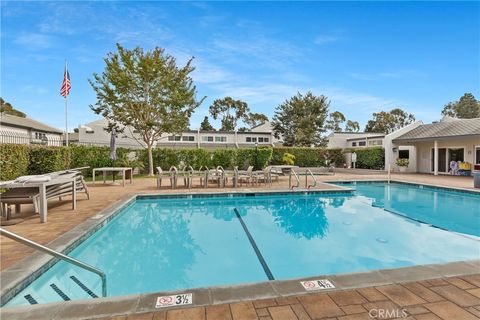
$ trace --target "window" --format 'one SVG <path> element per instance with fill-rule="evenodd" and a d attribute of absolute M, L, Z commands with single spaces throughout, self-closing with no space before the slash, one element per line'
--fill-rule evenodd
<path fill-rule="evenodd" d="M 35 132 L 35 139 L 42 140 L 46 140 L 47 138 L 45 133 Z"/>
<path fill-rule="evenodd" d="M 246 137 L 246 142 L 251 142 L 251 137 Z"/>
<path fill-rule="evenodd" d="M 257 142 L 257 137 L 246 137 L 246 142 L 253 142 L 253 143 Z"/>
<path fill-rule="evenodd" d="M 357 146 L 357 142 L 352 142 L 352 147 L 356 147 Z"/>
<path fill-rule="evenodd" d="M 181 141 L 181 138 L 183 137 L 179 136 L 169 136 L 168 139 L 168 141 Z"/>
<path fill-rule="evenodd" d="M 357 144 L 360 146 L 366 146 L 366 142 L 365 141 L 361 141 Z"/>
<path fill-rule="evenodd" d="M 258 140 L 259 143 L 267 143 L 269 142 L 269 138 L 263 137 L 259 137 Z"/>
<path fill-rule="evenodd" d="M 215 138 L 215 142 L 226 142 L 227 139 L 226 136 L 216 136 Z"/>
<path fill-rule="evenodd" d="M 182 141 L 194 141 L 194 136 L 182 136 Z"/>
<path fill-rule="evenodd" d="M 267 143 L 269 142 L 269 138 L 264 138 L 264 142 Z"/>
<path fill-rule="evenodd" d="M 399 152 L 398 150 L 399 154 L 398 158 L 401 159 L 409 159 L 409 150 L 399 150 Z"/>
<path fill-rule="evenodd" d="M 369 146 L 377 146 L 382 145 L 382 140 L 369 140 Z"/>
<path fill-rule="evenodd" d="M 205 142 L 212 142 L 214 141 L 213 136 L 202 136 L 202 141 Z"/>
<path fill-rule="evenodd" d="M 478 147 L 475 147 L 476 160 L 475 162 L 476 164 L 480 164 L 480 146 L 476 146 Z"/>

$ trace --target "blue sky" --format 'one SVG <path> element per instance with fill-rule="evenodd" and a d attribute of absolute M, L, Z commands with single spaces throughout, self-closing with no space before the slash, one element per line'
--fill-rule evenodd
<path fill-rule="evenodd" d="M 186 2 L 1 2 L 1 97 L 32 117 L 58 128 L 64 128 L 63 100 L 59 93 L 63 75 L 64 59 L 68 60 L 72 86 L 69 102 L 69 129 L 98 118 L 88 107 L 95 102 L 95 95 L 87 81 L 94 72 L 102 72 L 104 65 L 102 58 L 115 48 L 116 41 L 129 48 L 140 46 L 148 50 L 159 45 L 183 63 L 193 56 L 196 69 L 192 75 L 200 95 L 208 97 L 191 119 L 191 128 L 197 128 L 213 100 L 227 95 L 247 102 L 252 111 L 264 113 L 271 117 L 276 106 L 299 91 L 311 90 L 316 94 L 325 94 L 331 101 L 330 111 L 340 110 L 350 119 L 359 121 L 362 128 L 373 112 L 400 106 L 425 122 L 437 120 L 444 104 L 456 100 L 467 91 L 480 98 L 480 2 Z"/>

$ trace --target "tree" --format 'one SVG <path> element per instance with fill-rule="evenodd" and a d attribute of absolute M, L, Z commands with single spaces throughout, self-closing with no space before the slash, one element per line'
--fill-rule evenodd
<path fill-rule="evenodd" d="M 358 132 L 360 129 L 359 123 L 357 121 L 347 120 L 346 126 L 345 129 L 346 132 Z"/>
<path fill-rule="evenodd" d="M 26 114 L 18 110 L 14 109 L 12 105 L 8 102 L 4 101 L 4 99 L 0 97 L 0 113 L 12 115 L 24 118 L 26 117 Z"/>
<path fill-rule="evenodd" d="M 469 93 L 465 93 L 459 100 L 460 101 L 451 102 L 444 106 L 442 113 L 443 116 L 448 116 L 456 118 L 463 118 L 467 119 L 472 118 L 480 118 L 480 101 L 476 100 L 473 94 Z"/>
<path fill-rule="evenodd" d="M 328 120 L 326 122 L 326 129 L 330 130 L 334 132 L 342 132 L 341 124 L 343 124 L 346 120 L 345 116 L 340 112 L 336 111 L 331 113 L 330 112 Z"/>
<path fill-rule="evenodd" d="M 238 120 L 245 118 L 249 111 L 248 104 L 240 100 L 235 100 L 230 97 L 226 97 L 222 99 L 216 99 L 213 103 L 209 108 L 210 113 L 215 120 L 221 117 L 221 131 L 235 131 L 237 126 Z"/>
<path fill-rule="evenodd" d="M 377 113 L 373 113 L 373 119 L 368 121 L 367 126 L 366 124 L 365 132 L 372 132 L 383 133 L 387 134 L 395 131 L 415 121 L 415 118 L 413 114 L 410 114 L 404 111 L 399 108 L 395 108 L 388 112 L 382 111 Z"/>
<path fill-rule="evenodd" d="M 200 127 L 200 131 L 215 131 L 215 128 L 210 124 L 208 116 L 205 116 L 203 121 L 201 122 Z"/>
<path fill-rule="evenodd" d="M 184 67 L 178 67 L 174 57 L 165 53 L 164 49 L 158 47 L 151 51 L 145 51 L 140 46 L 132 50 L 125 49 L 117 43 L 117 53 L 110 52 L 104 60 L 106 65 L 102 74 L 93 73 L 93 80 L 88 79 L 97 96 L 97 101 L 94 106 L 90 105 L 91 109 L 97 114 L 103 115 L 109 122 L 109 128 L 121 131 L 128 127 L 139 133 L 140 139 L 133 137 L 147 149 L 149 166 L 149 175 L 153 175 L 153 166 L 152 147 L 163 133 L 180 133 L 188 127 L 190 116 L 205 98 L 196 101 L 196 88 L 193 84 L 190 74 L 194 69 L 191 58 Z"/>
<path fill-rule="evenodd" d="M 316 97 L 312 92 L 308 91 L 305 95 L 299 93 L 283 103 L 276 108 L 272 123 L 275 136 L 278 138 L 282 137 L 286 146 L 309 146 L 322 144 L 323 140 L 322 135 L 325 131 L 325 122 L 327 117 L 329 104 L 328 98 L 322 95 Z"/>
<path fill-rule="evenodd" d="M 250 128 L 251 129 L 268 121 L 269 120 L 267 116 L 263 114 L 259 113 L 253 113 L 249 112 L 248 115 L 245 116 L 244 121 Z"/>

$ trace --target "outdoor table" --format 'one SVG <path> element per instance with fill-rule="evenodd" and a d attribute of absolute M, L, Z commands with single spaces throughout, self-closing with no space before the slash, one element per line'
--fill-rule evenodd
<path fill-rule="evenodd" d="M 122 174 L 123 186 L 125 186 L 125 181 L 127 173 L 129 173 L 130 183 L 130 184 L 134 184 L 132 179 L 133 175 L 133 171 L 132 168 L 128 167 L 103 167 L 101 168 L 97 168 L 93 169 L 92 177 L 92 181 L 94 185 L 95 183 L 95 176 L 97 171 L 99 171 L 103 172 L 103 182 L 106 183 L 106 176 L 107 172 L 113 172 L 111 173 L 119 172 Z"/>
<path fill-rule="evenodd" d="M 18 182 L 12 181 L 0 182 L 0 188 L 6 189 L 21 188 L 28 188 L 35 187 L 39 189 L 39 205 L 40 223 L 47 223 L 47 216 L 48 210 L 46 194 L 46 187 L 51 186 L 68 183 L 71 182 L 72 186 L 72 210 L 76 210 L 76 177 L 72 178 L 54 178 L 49 181 L 43 182 Z"/>
<path fill-rule="evenodd" d="M 298 170 L 299 168 L 299 166 L 291 165 L 273 165 L 271 169 L 276 168 L 281 170 L 283 174 L 289 173 L 292 169 Z"/>

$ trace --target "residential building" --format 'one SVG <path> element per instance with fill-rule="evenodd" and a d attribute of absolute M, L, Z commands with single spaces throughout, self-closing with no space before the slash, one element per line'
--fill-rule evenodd
<path fill-rule="evenodd" d="M 21 144 L 38 144 L 55 146 L 59 146 L 63 144 L 63 133 L 62 131 L 30 118 L 25 118 L 7 114 L 1 114 L 0 119 L 0 143 Z"/>
<path fill-rule="evenodd" d="M 238 148 L 260 146 L 271 146 L 279 141 L 273 136 L 270 123 L 265 123 L 255 127 L 251 131 L 239 132 L 209 131 L 189 130 L 177 135 L 169 134 L 163 134 L 157 142 L 155 147 L 190 148 Z M 101 119 L 78 127 L 78 132 L 69 135 L 71 142 L 75 143 L 97 145 L 109 145 L 111 134 L 105 130 L 108 123 L 106 119 Z M 141 148 L 143 144 L 141 137 L 133 128 L 125 127 L 122 133 L 117 134 L 117 145 L 120 147 Z"/>
<path fill-rule="evenodd" d="M 392 139 L 392 144 L 386 147 L 386 161 L 391 162 L 400 155 L 396 152 L 401 147 L 408 146 L 414 149 L 414 155 L 409 155 L 410 161 L 415 164 L 414 170 L 415 172 L 439 174 L 447 174 L 451 172 L 450 165 L 452 161 L 470 164 L 473 170 L 480 171 L 480 118 L 470 119 L 458 119 L 446 117 L 439 122 L 428 124 L 420 124 L 415 127 Z"/>
<path fill-rule="evenodd" d="M 381 133 L 359 132 L 332 132 L 327 138 L 328 141 L 327 148 L 343 148 L 341 149 L 351 148 L 383 146 L 383 141 L 385 134 Z"/>

